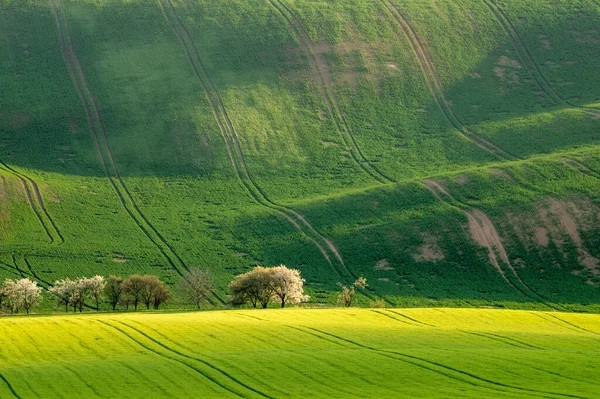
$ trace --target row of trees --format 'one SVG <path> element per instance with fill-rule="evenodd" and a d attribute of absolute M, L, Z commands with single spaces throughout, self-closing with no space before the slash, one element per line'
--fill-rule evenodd
<path fill-rule="evenodd" d="M 124 305 L 127 311 L 131 305 L 136 311 L 139 304 L 144 304 L 149 310 L 151 306 L 156 310 L 173 296 L 168 286 L 157 277 L 152 275 L 141 276 L 136 274 L 126 279 L 112 275 L 106 279 L 101 276 L 95 276 L 91 278 L 86 278 L 57 280 L 49 290 L 57 299 L 58 304 L 65 306 L 65 313 L 71 306 L 74 312 L 78 310 L 82 312 L 87 300 L 92 300 L 95 304 L 95 309 L 99 310 L 100 302 L 107 302 L 115 311 L 118 304 Z"/>
<path fill-rule="evenodd" d="M 160 306 L 170 300 L 173 294 L 170 288 L 156 276 L 135 274 L 125 279 L 112 275 L 107 278 L 100 276 L 58 280 L 48 290 L 56 299 L 58 306 L 64 306 L 65 312 L 72 308 L 73 312 L 82 312 L 85 307 L 100 309 L 100 304 L 109 304 L 114 312 L 119 304 L 129 311 L 131 305 L 136 311 L 140 305 L 158 310 Z M 298 270 L 281 265 L 269 268 L 258 266 L 246 273 L 238 275 L 229 285 L 232 305 L 239 306 L 250 303 L 255 309 L 258 305 L 265 309 L 271 301 L 283 307 L 287 304 L 295 304 L 308 301 L 309 297 L 304 294 L 304 281 Z M 27 313 L 41 302 L 43 289 L 34 281 L 25 278 L 18 280 L 6 279 L 0 289 L 0 310 L 17 313 L 23 308 Z M 209 272 L 199 269 L 193 269 L 182 278 L 176 288 L 180 295 L 196 305 L 199 310 L 202 302 L 212 293 L 212 285 Z M 346 307 L 350 307 L 358 289 L 363 289 L 367 286 L 365 277 L 361 277 L 349 286 L 338 284 L 342 290 L 337 301 Z"/>

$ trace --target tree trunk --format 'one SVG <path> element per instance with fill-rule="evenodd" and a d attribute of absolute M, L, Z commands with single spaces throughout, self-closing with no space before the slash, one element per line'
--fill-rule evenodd
<path fill-rule="evenodd" d="M 285 304 L 285 293 L 282 297 L 281 295 L 281 308 L 284 308 Z"/>

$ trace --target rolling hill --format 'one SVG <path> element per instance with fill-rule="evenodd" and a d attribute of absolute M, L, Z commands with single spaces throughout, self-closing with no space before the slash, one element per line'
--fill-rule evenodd
<path fill-rule="evenodd" d="M 315 309 L 253 310 L 160 314 L 116 314 L 4 318 L 0 326 L 0 341 L 3 359 L 0 371 L 0 395 L 4 398 L 87 398 L 110 397 L 162 398 L 166 397 L 249 398 L 361 397 L 376 398 L 403 397 L 438 398 L 597 398 L 599 315 L 493 309 L 433 309 Z"/>
<path fill-rule="evenodd" d="M 597 0 L 423 0 L 333 1 L 297 0 L 18 0 L 0 0 L 0 277 L 30 276 L 45 285 L 66 276 L 153 273 L 172 283 L 191 266 L 209 267 L 218 285 L 213 302 L 226 301 L 226 287 L 232 276 L 259 264 L 300 268 L 314 301 L 333 302 L 337 283 L 363 275 L 370 281 L 363 302 L 383 296 L 390 304 L 407 306 L 490 305 L 600 311 L 600 5 Z"/>

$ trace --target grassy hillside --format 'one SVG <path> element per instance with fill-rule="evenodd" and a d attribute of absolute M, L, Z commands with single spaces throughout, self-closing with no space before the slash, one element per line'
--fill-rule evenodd
<path fill-rule="evenodd" d="M 314 301 L 332 301 L 336 283 L 364 274 L 370 284 L 363 303 L 382 295 L 389 303 L 406 305 L 459 304 L 598 310 L 600 275 L 600 81 L 597 77 L 600 8 L 595 0 L 534 1 L 464 0 L 449 2 L 394 0 L 369 1 L 257 0 L 216 1 L 0 0 L 0 277 L 31 276 L 46 285 L 58 278 L 97 274 L 155 273 L 173 284 L 190 266 L 210 267 L 218 286 L 214 301 L 224 300 L 227 281 L 256 264 L 284 264 L 301 269 Z"/>
<path fill-rule="evenodd" d="M 97 315 L 62 317 L 13 318 L 0 320 L 0 358 L 0 394 L 3 398 L 58 397 L 236 397 L 408 397 L 441 398 L 450 396 L 470 398 L 491 397 L 497 398 L 562 397 L 593 398 L 597 392 L 598 371 L 595 367 L 600 329 L 599 316 L 521 311 L 457 309 L 365 310 L 293 310 L 228 311 L 180 314 Z"/>

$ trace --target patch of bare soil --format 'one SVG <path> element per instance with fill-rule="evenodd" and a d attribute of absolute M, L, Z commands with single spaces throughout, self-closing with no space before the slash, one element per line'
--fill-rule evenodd
<path fill-rule="evenodd" d="M 500 176 L 508 180 L 513 180 L 513 178 L 505 171 L 501 169 L 497 168 L 490 168 L 489 171 L 494 174 L 498 176 Z"/>
<path fill-rule="evenodd" d="M 394 270 L 394 268 L 390 266 L 388 261 L 387 259 L 383 259 L 379 261 L 378 261 L 374 268 L 374 270 L 378 270 L 389 271 Z"/>
<path fill-rule="evenodd" d="M 537 226 L 539 227 L 535 227 L 535 239 L 536 243 L 542 246 L 547 247 L 549 244 L 549 240 L 548 231 L 546 228 Z"/>
<path fill-rule="evenodd" d="M 419 252 L 415 254 L 412 254 L 413 259 L 418 262 L 426 261 L 433 262 L 444 260 L 445 256 L 437 244 L 437 240 L 433 237 L 428 235 L 424 235 L 424 239 L 425 243 L 419 247 Z"/>
<path fill-rule="evenodd" d="M 128 259 L 124 258 L 113 258 L 113 261 L 117 263 L 124 263 L 128 261 Z"/>

